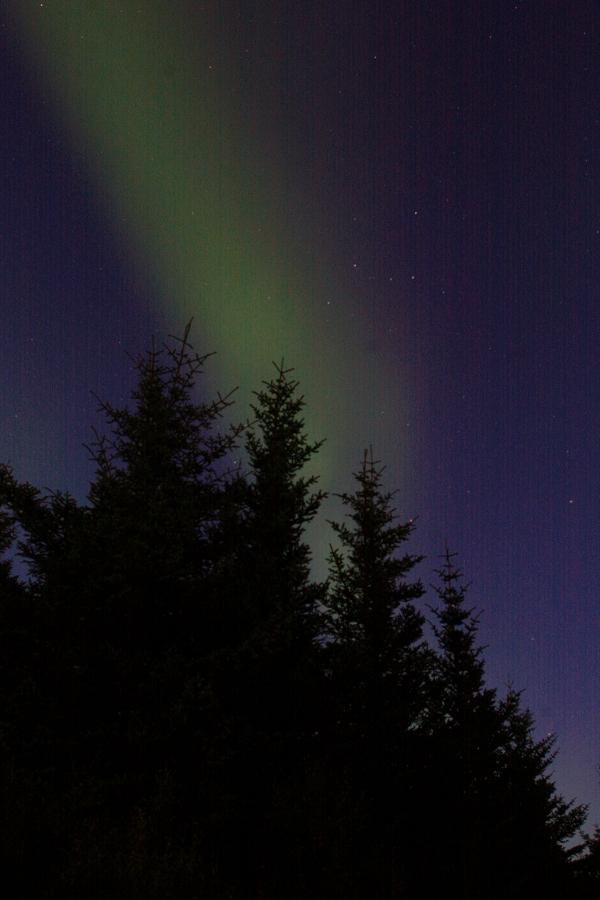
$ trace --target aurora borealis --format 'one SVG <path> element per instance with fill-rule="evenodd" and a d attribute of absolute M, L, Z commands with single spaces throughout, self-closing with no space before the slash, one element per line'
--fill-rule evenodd
<path fill-rule="evenodd" d="M 242 408 L 246 411 L 250 390 L 259 383 L 272 357 L 291 359 L 311 401 L 310 425 L 328 436 L 330 447 L 321 458 L 321 471 L 330 479 L 333 459 L 347 442 L 343 424 L 351 412 L 340 413 L 349 398 L 364 385 L 360 418 L 365 440 L 376 428 L 378 397 L 388 395 L 385 430 L 403 413 L 406 401 L 386 372 L 367 372 L 360 355 L 361 341 L 352 291 L 345 294 L 343 313 L 337 315 L 335 329 L 328 322 L 332 306 L 339 308 L 343 297 L 327 273 L 322 239 L 301 222 L 290 223 L 289 190 L 275 162 L 283 150 L 259 140 L 252 122 L 245 128 L 241 81 L 243 76 L 219 46 L 228 36 L 202 15 L 191 42 L 185 20 L 186 9 L 150 3 L 83 3 L 16 4 L 28 51 L 72 140 L 81 148 L 110 222 L 125 222 L 128 239 L 149 268 L 169 315 L 182 320 L 195 313 L 207 348 L 218 348 L 217 368 L 220 382 L 241 387 Z"/>
<path fill-rule="evenodd" d="M 591 804 L 590 821 L 600 821 L 600 604 L 600 366 L 598 102 L 600 98 L 599 15 L 593 2 L 478 3 L 284 0 L 88 2 L 3 0 L 0 4 L 1 215 L 0 226 L 0 458 L 13 464 L 17 477 L 84 498 L 91 469 L 82 445 L 101 424 L 90 389 L 114 404 L 126 402 L 133 379 L 124 348 L 135 354 L 194 319 L 193 339 L 200 352 L 217 351 L 205 369 L 208 391 L 239 389 L 232 419 L 245 418 L 252 392 L 282 356 L 293 366 L 307 398 L 310 438 L 328 440 L 316 467 L 329 490 L 346 489 L 366 444 L 384 461 L 401 518 L 419 517 L 412 550 L 428 555 L 420 573 L 426 586 L 447 538 L 472 586 L 469 599 L 484 610 L 481 625 L 490 682 L 501 690 L 510 677 L 535 715 L 539 733 L 558 733 L 557 785 L 566 795 Z M 332 502 L 312 536 L 317 557 L 332 537 L 324 521 L 336 506 Z"/>

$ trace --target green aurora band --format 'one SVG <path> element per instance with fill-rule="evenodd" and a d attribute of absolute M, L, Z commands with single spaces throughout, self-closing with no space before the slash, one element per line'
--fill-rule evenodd
<path fill-rule="evenodd" d="M 316 464 L 323 487 L 336 490 L 346 484 L 368 442 L 394 473 L 397 486 L 409 463 L 404 426 L 411 403 L 407 396 L 406 371 L 373 371 L 373 357 L 365 355 L 360 301 L 335 277 L 326 257 L 326 241 L 295 220 L 291 236 L 285 184 L 276 164 L 267 157 L 263 166 L 247 155 L 248 136 L 240 100 L 240 73 L 220 70 L 221 50 L 209 25 L 204 36 L 191 32 L 177 16 L 178 4 L 123 0 L 47 0 L 43 3 L 12 0 L 26 54 L 50 95 L 59 125 L 66 125 L 74 144 L 82 146 L 107 215 L 118 234 L 125 228 L 133 250 L 148 267 L 177 326 L 194 314 L 193 341 L 218 352 L 208 369 L 216 370 L 221 391 L 239 384 L 237 419 L 246 417 L 252 390 L 272 374 L 271 360 L 285 359 L 294 369 L 307 400 L 307 425 L 312 439 L 328 438 Z M 327 301 L 339 312 L 334 326 Z"/>

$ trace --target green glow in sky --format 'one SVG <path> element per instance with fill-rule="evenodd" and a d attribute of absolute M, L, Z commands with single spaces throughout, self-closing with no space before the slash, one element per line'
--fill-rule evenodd
<path fill-rule="evenodd" d="M 389 394 L 394 374 L 377 377 L 359 352 L 360 338 L 352 313 L 352 300 L 336 296 L 332 277 L 324 276 L 318 236 L 304 236 L 302 251 L 290 239 L 279 175 L 267 157 L 262 167 L 249 162 L 239 95 L 239 76 L 221 67 L 210 29 L 186 43 L 186 30 L 166 3 L 101 0 L 49 0 L 43 3 L 13 0 L 23 27 L 24 46 L 50 92 L 55 113 L 69 130 L 76 145 L 82 147 L 109 217 L 121 234 L 124 226 L 137 254 L 150 266 L 165 303 L 179 323 L 194 314 L 196 342 L 201 349 L 217 351 L 218 386 L 223 390 L 240 385 L 240 418 L 246 414 L 250 391 L 272 375 L 271 361 L 285 358 L 295 369 L 308 402 L 307 421 L 311 439 L 328 438 L 318 462 L 323 486 L 329 487 L 340 463 L 348 464 L 342 449 L 353 443 L 351 466 L 355 469 L 365 444 L 362 431 L 376 446 L 384 415 L 392 428 L 406 402 Z M 328 326 L 326 301 L 347 302 L 346 313 Z M 383 381 L 388 381 L 386 403 L 381 403 Z"/>

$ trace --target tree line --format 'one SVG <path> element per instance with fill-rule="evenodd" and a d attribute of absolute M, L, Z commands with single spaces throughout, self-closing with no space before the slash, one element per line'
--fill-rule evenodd
<path fill-rule="evenodd" d="M 583 833 L 588 808 L 559 796 L 549 770 L 556 753 L 553 735 L 536 741 L 533 717 L 512 685 L 503 697 L 486 685 L 483 648 L 477 644 L 478 614 L 467 604 L 467 586 L 449 548 L 442 555 L 430 611 L 434 647 L 424 637 L 425 616 L 416 604 L 426 591 L 415 570 L 423 560 L 405 549 L 416 524 L 398 522 L 379 462 L 366 451 L 355 475 L 355 491 L 341 495 L 346 521 L 331 523 L 339 546 L 330 549 L 328 578 L 320 584 L 310 578 L 311 553 L 303 535 L 327 495 L 302 471 L 322 446 L 306 437 L 299 386 L 283 362 L 255 395 L 252 422 L 226 428 L 221 423 L 233 401 L 230 395 L 206 403 L 194 400 L 195 383 L 206 362 L 189 343 L 190 321 L 183 336 L 134 358 L 138 377 L 131 410 L 99 401 L 111 431 L 88 447 L 96 467 L 86 506 L 62 491 L 47 493 L 16 479 L 9 464 L 0 465 L 0 875 L 4 896 L 50 898 L 333 898 L 445 898 L 449 900 L 597 897 L 600 884 L 600 832 Z M 15 544 L 28 576 L 16 578 L 10 554 Z M 240 447 L 245 449 L 247 471 L 231 462 Z"/>

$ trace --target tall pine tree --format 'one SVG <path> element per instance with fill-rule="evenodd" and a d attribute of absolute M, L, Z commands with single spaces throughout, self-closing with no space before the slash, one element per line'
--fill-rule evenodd
<path fill-rule="evenodd" d="M 417 737 L 425 705 L 429 654 L 422 638 L 424 618 L 414 605 L 423 592 L 422 582 L 407 580 L 422 557 L 398 552 L 414 530 L 414 522 L 399 524 L 391 503 L 395 494 L 382 490 L 382 472 L 370 451 L 364 455 L 360 469 L 355 475 L 358 486 L 355 493 L 340 495 L 352 525 L 331 523 L 342 545 L 330 552 L 330 589 L 326 604 L 330 687 L 333 698 L 333 722 L 328 734 L 330 746 L 328 773 L 332 808 L 340 809 L 337 835 L 331 835 L 331 852 L 341 860 L 337 873 L 342 885 L 339 896 L 396 896 L 406 885 L 405 839 L 410 827 L 410 804 L 415 802 L 415 764 L 418 754 Z M 339 806 L 341 796 L 347 799 Z"/>
<path fill-rule="evenodd" d="M 464 605 L 468 589 L 447 548 L 439 574 L 441 585 L 434 588 L 441 603 L 431 608 L 434 615 L 432 626 L 439 647 L 428 720 L 430 738 L 419 847 L 432 849 L 435 861 L 422 853 L 419 865 L 424 897 L 443 889 L 446 896 L 459 898 L 566 897 L 570 879 L 568 864 L 571 853 L 564 850 L 563 843 L 576 835 L 585 817 L 585 808 L 566 803 L 557 793 L 547 770 L 552 761 L 553 738 L 534 741 L 532 713 L 520 708 L 520 694 L 511 689 L 504 700 L 497 701 L 496 690 L 485 687 L 484 648 L 476 644 L 479 616 Z"/>
<path fill-rule="evenodd" d="M 318 607 L 324 595 L 324 586 L 313 583 L 310 578 L 311 551 L 304 539 L 305 527 L 316 515 L 325 496 L 323 491 L 311 491 L 318 479 L 301 473 L 324 442 L 309 444 L 301 414 L 306 402 L 297 394 L 298 384 L 283 363 L 276 367 L 277 376 L 256 393 L 257 403 L 251 407 L 256 418 L 247 431 L 246 447 L 250 470 L 245 490 L 240 493 L 242 519 L 236 569 L 231 572 L 239 598 L 240 644 L 245 658 L 259 680 L 261 687 L 244 678 L 245 708 L 251 711 L 256 725 L 262 719 L 269 730 L 283 731 L 297 723 L 296 713 L 290 708 L 292 684 L 312 657 L 321 625 Z"/>
<path fill-rule="evenodd" d="M 114 409 L 109 403 L 99 403 L 113 431 L 112 438 L 99 438 L 91 453 L 98 469 L 89 494 L 99 555 L 109 557 L 111 565 L 104 580 L 104 588 L 112 599 L 114 616 L 122 619 L 122 636 L 130 648 L 137 644 L 144 653 L 177 637 L 178 644 L 192 641 L 200 646 L 212 638 L 197 631 L 203 616 L 201 592 L 205 578 L 215 568 L 215 544 L 223 499 L 224 471 L 228 454 L 236 447 L 241 426 L 218 434 L 216 425 L 232 402 L 228 397 L 198 404 L 191 395 L 207 358 L 196 355 L 188 341 L 191 320 L 178 347 L 154 349 L 134 361 L 140 378 L 132 395 L 136 409 Z"/>
<path fill-rule="evenodd" d="M 452 553 L 446 548 L 443 568 L 437 572 L 442 585 L 434 587 L 440 602 L 439 606 L 430 608 L 434 615 L 432 627 L 439 648 L 432 683 L 430 707 L 428 711 L 429 753 L 422 810 L 424 822 L 422 848 L 430 847 L 435 856 L 436 866 L 426 856 L 420 862 L 426 881 L 434 877 L 428 888 L 435 891 L 445 884 L 452 896 L 470 898 L 478 895 L 489 866 L 490 834 L 485 832 L 488 796 L 494 776 L 495 756 L 501 741 L 501 719 L 496 706 L 496 691 L 485 687 L 483 652 L 485 648 L 476 645 L 479 617 L 464 604 L 469 585 L 461 583 L 462 573 L 454 566 Z M 434 881 L 437 873 L 439 884 Z"/>
<path fill-rule="evenodd" d="M 257 890 L 266 888 L 264 878 L 290 879 L 289 841 L 281 821 L 290 805 L 280 798 L 289 791 L 288 773 L 302 780 L 301 772 L 312 747 L 317 712 L 314 708 L 322 694 L 323 684 L 318 663 L 319 649 L 317 639 L 321 626 L 319 607 L 325 588 L 310 580 L 310 549 L 304 538 L 305 527 L 317 514 L 325 493 L 314 489 L 318 477 L 302 473 L 324 442 L 309 443 L 302 414 L 306 401 L 298 392 L 298 383 L 281 361 L 272 380 L 264 383 L 252 408 L 255 417 L 245 437 L 249 471 L 245 489 L 239 493 L 241 520 L 235 563 L 230 567 L 224 588 L 237 598 L 238 624 L 237 643 L 214 661 L 221 667 L 221 700 L 235 723 L 238 752 L 231 760 L 231 781 L 236 787 L 238 816 L 236 837 L 229 838 L 239 850 L 227 865 L 240 867 L 240 878 L 254 880 Z M 245 855 L 239 852 L 246 842 L 248 851 Z"/>
<path fill-rule="evenodd" d="M 395 524 L 395 512 L 391 505 L 394 493 L 383 491 L 381 485 L 383 469 L 378 469 L 371 452 L 365 452 L 360 471 L 354 474 L 359 487 L 355 493 L 339 495 L 344 505 L 350 508 L 351 529 L 346 523 L 330 523 L 340 540 L 341 548 L 332 548 L 330 554 L 330 590 L 327 601 L 327 633 L 332 640 L 331 653 L 338 669 L 342 666 L 348 694 L 342 716 L 354 729 L 378 728 L 389 722 L 391 716 L 407 730 L 419 719 L 425 660 L 424 647 L 421 641 L 424 619 L 413 604 L 423 593 L 422 581 L 408 582 L 406 578 L 423 558 L 406 553 L 397 557 L 397 551 L 414 530 L 414 523 Z"/>
<path fill-rule="evenodd" d="M 241 427 L 218 434 L 216 425 L 232 401 L 228 398 L 196 403 L 192 391 L 206 359 L 195 354 L 189 342 L 190 322 L 182 339 L 134 359 L 138 374 L 133 411 L 100 402 L 112 431 L 111 438 L 99 438 L 91 451 L 97 467 L 86 507 L 78 507 L 73 498 L 58 493 L 43 499 L 34 487 L 18 484 L 6 467 L 1 471 L 0 498 L 24 533 L 20 548 L 31 572 L 27 595 L 33 613 L 30 624 L 30 690 L 21 720 L 32 748 L 27 765 L 43 795 L 29 816 L 31 821 L 47 819 L 40 842 L 49 847 L 55 871 L 80 883 L 102 881 L 104 892 L 113 895 L 115 855 L 138 805 L 147 810 L 163 803 L 165 779 L 174 779 L 170 814 L 161 808 L 152 821 L 163 849 L 176 835 L 164 832 L 168 818 L 181 830 L 199 809 L 199 796 L 213 798 L 211 760 L 223 752 L 218 743 L 222 722 L 215 710 L 210 679 L 201 665 L 202 656 L 222 642 L 224 612 L 215 601 L 213 575 L 221 563 L 225 500 L 234 479 L 227 476 L 227 454 L 236 446 Z"/>

